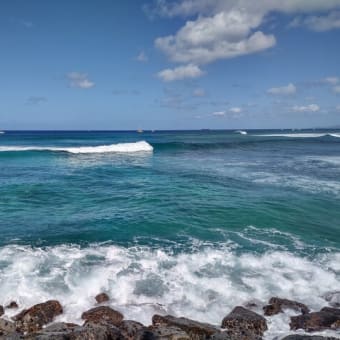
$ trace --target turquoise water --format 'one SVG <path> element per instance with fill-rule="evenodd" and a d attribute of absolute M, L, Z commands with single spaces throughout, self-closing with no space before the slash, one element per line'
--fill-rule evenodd
<path fill-rule="evenodd" d="M 1 297 L 0 305 L 17 294 L 19 287 L 22 293 L 18 298 L 24 305 L 54 294 L 62 300 L 74 301 L 69 314 L 89 304 L 95 291 L 105 289 L 115 296 L 113 302 L 132 318 L 138 314 L 137 306 L 148 304 L 150 311 L 145 313 L 145 319 L 154 312 L 151 305 L 156 302 L 162 304 L 167 312 L 198 316 L 208 307 L 210 322 L 218 323 L 229 308 L 250 298 L 265 299 L 275 293 L 294 298 L 307 299 L 316 307 L 325 303 L 321 295 L 339 287 L 340 231 L 340 131 L 261 131 L 257 130 L 242 134 L 229 131 L 145 132 L 141 134 L 134 132 L 8 132 L 0 135 L 0 272 L 0 288 L 7 293 Z M 124 144 L 119 152 L 104 152 L 101 146 L 122 143 L 135 143 L 141 141 L 149 143 Z M 118 287 L 126 292 L 126 296 L 116 296 L 114 292 Z M 223 292 L 221 279 L 231 292 Z M 79 290 L 85 292 L 81 299 Z M 84 280 L 92 283 L 84 286 Z M 81 149 L 89 146 L 95 149 Z"/>

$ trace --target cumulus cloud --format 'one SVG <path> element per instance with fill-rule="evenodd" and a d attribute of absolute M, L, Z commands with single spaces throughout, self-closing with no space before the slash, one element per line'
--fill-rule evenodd
<path fill-rule="evenodd" d="M 340 0 L 287 0 L 283 1 L 253 0 L 180 0 L 176 1 L 156 0 L 153 7 L 147 5 L 149 13 L 166 17 L 180 16 L 189 18 L 183 26 L 174 34 L 162 37 L 158 37 L 155 41 L 155 46 L 168 56 L 171 61 L 182 63 L 193 63 L 197 65 L 214 62 L 219 59 L 225 59 L 262 51 L 274 46 L 276 42 L 274 35 L 263 32 L 260 28 L 268 14 L 275 12 L 291 14 L 311 14 L 322 11 L 335 10 L 340 8 Z M 335 21 L 336 13 L 329 16 Z"/>
<path fill-rule="evenodd" d="M 203 75 L 204 73 L 197 65 L 191 64 L 187 64 L 189 65 L 180 66 L 173 69 L 165 69 L 159 72 L 157 75 L 160 79 L 166 82 L 170 82 L 172 81 L 185 79 L 189 78 L 194 79 L 192 78 L 197 78 Z"/>
<path fill-rule="evenodd" d="M 262 19 L 262 15 L 250 15 L 240 10 L 234 10 L 230 12 L 224 12 L 218 13 L 210 17 L 200 17 L 193 21 L 187 21 L 185 25 L 174 35 L 157 38 L 155 42 L 156 47 L 166 54 L 171 61 L 182 63 L 206 64 L 219 59 L 226 59 L 260 51 L 271 47 L 275 45 L 275 38 L 272 34 L 267 35 L 260 31 L 252 32 L 252 29 L 260 25 Z"/>
<path fill-rule="evenodd" d="M 67 77 L 69 81 L 69 85 L 72 87 L 84 89 L 88 89 L 94 87 L 95 85 L 95 83 L 91 81 L 86 73 L 71 72 L 67 74 Z"/>
<path fill-rule="evenodd" d="M 298 112 L 316 112 L 320 110 L 320 107 L 316 104 L 308 104 L 310 105 L 302 106 L 294 106 L 292 109 L 293 111 Z"/>
<path fill-rule="evenodd" d="M 303 26 L 309 29 L 314 31 L 321 32 L 340 28 L 340 11 L 332 11 L 326 15 L 316 16 L 308 16 L 303 18 L 299 17 L 295 18 L 290 24 L 290 27 L 296 27 Z"/>
<path fill-rule="evenodd" d="M 280 87 L 274 87 L 267 90 L 267 93 L 274 95 L 291 95 L 296 93 L 296 87 L 294 84 L 290 83 L 288 85 Z"/>
<path fill-rule="evenodd" d="M 146 62 L 148 61 L 148 57 L 144 51 L 141 51 L 136 58 L 137 61 L 142 62 Z"/>
<path fill-rule="evenodd" d="M 239 107 L 233 107 L 229 109 L 230 112 L 235 113 L 241 113 L 242 111 L 243 110 Z"/>

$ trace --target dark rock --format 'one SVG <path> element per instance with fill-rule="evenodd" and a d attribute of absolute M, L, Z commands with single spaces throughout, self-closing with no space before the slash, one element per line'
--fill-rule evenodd
<path fill-rule="evenodd" d="M 35 340 L 122 340 L 124 339 L 119 330 L 119 329 L 111 324 L 101 323 L 101 324 L 89 322 L 83 326 L 73 325 L 61 323 L 55 324 L 37 333 L 31 335 L 32 337 L 26 339 Z"/>
<path fill-rule="evenodd" d="M 336 322 L 340 320 L 340 310 L 335 308 L 325 307 L 318 312 L 309 313 L 304 315 L 295 316 L 291 317 L 290 328 L 293 330 L 299 329 L 303 329 L 310 332 L 314 331 L 318 331 L 326 329 L 330 329 Z"/>
<path fill-rule="evenodd" d="M 301 312 L 302 314 L 306 314 L 309 312 L 309 308 L 305 305 L 299 302 L 293 301 L 294 300 L 282 299 L 277 297 L 273 297 L 269 300 L 269 304 L 263 307 L 264 313 L 266 316 L 270 316 L 283 312 L 284 309 L 293 309 L 293 310 Z"/>
<path fill-rule="evenodd" d="M 121 333 L 126 340 L 141 339 L 143 333 L 146 329 L 146 327 L 142 324 L 138 322 L 131 320 L 124 320 L 120 323 L 119 328 Z"/>
<path fill-rule="evenodd" d="M 179 328 L 185 332 L 189 335 L 191 339 L 205 339 L 210 336 L 219 331 L 215 326 L 206 323 L 202 323 L 189 319 L 181 317 L 179 318 L 172 316 L 168 315 L 166 316 L 154 315 L 152 319 L 153 326 L 171 326 Z"/>
<path fill-rule="evenodd" d="M 260 335 L 256 335 L 252 332 L 247 331 L 243 330 L 238 331 L 240 332 L 226 331 L 221 332 L 214 334 L 211 338 L 211 340 L 262 340 L 262 338 Z"/>
<path fill-rule="evenodd" d="M 4 308 L 13 309 L 18 308 L 18 304 L 14 301 L 12 301 Z"/>
<path fill-rule="evenodd" d="M 97 302 L 97 303 L 101 303 L 106 302 L 110 300 L 109 296 L 105 293 L 102 293 L 98 294 L 95 298 Z"/>
<path fill-rule="evenodd" d="M 121 322 L 122 322 L 124 317 L 123 316 L 120 312 L 116 311 L 109 307 L 105 306 L 101 306 L 93 308 L 87 311 L 82 314 L 81 318 L 87 322 L 98 323 L 106 323 L 111 324 L 117 326 L 119 326 Z"/>
<path fill-rule="evenodd" d="M 0 305 L 0 315 L 1 317 L 4 313 L 4 309 L 3 306 Z"/>
<path fill-rule="evenodd" d="M 111 324 L 103 323 L 97 324 L 99 323 L 88 322 L 84 326 L 75 328 L 70 335 L 68 339 L 71 340 L 122 340 L 124 339 L 119 329 Z"/>
<path fill-rule="evenodd" d="M 0 337 L 2 336 L 6 336 L 8 335 L 16 332 L 16 328 L 15 323 L 12 322 L 4 319 L 0 319 Z"/>
<path fill-rule="evenodd" d="M 36 333 L 32 334 L 25 338 L 31 340 L 34 340 L 32 339 L 47 340 L 68 340 L 73 330 L 79 326 L 75 324 L 59 322 L 60 323 L 55 323 L 48 326 Z"/>
<path fill-rule="evenodd" d="M 58 301 L 54 300 L 49 300 L 47 302 L 35 305 L 27 310 L 24 310 L 13 318 L 16 322 L 17 329 L 23 332 L 35 332 L 41 329 L 43 325 L 44 325 L 53 321 L 54 317 L 61 315 L 63 311 L 62 307 Z"/>
<path fill-rule="evenodd" d="M 184 331 L 180 328 L 172 326 L 163 326 L 159 325 L 161 326 L 153 326 L 149 327 L 146 331 L 144 331 L 142 335 L 141 340 L 181 340 L 202 339 L 199 337 L 191 337 Z"/>
<path fill-rule="evenodd" d="M 252 334 L 255 336 L 262 336 L 265 330 L 267 330 L 267 326 L 266 321 L 264 317 L 252 311 L 248 310 L 240 306 L 236 306 L 232 311 L 232 312 L 225 317 L 222 322 L 222 328 L 227 328 L 235 334 L 247 332 L 248 336 Z"/>
<path fill-rule="evenodd" d="M 323 312 L 326 312 L 336 315 L 340 317 L 340 309 L 336 308 L 328 307 L 324 307 L 319 311 Z"/>
<path fill-rule="evenodd" d="M 297 335 L 290 335 L 283 338 L 282 340 L 336 340 L 336 338 L 332 337 L 315 336 L 303 335 L 295 334 Z"/>

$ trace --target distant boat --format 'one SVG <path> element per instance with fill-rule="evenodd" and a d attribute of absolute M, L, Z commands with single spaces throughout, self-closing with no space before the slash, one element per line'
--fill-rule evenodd
<path fill-rule="evenodd" d="M 238 133 L 242 135 L 247 135 L 247 132 L 242 130 L 238 130 L 234 132 L 237 133 Z"/>
<path fill-rule="evenodd" d="M 139 133 L 143 133 L 143 130 L 142 129 L 138 129 L 137 132 Z"/>

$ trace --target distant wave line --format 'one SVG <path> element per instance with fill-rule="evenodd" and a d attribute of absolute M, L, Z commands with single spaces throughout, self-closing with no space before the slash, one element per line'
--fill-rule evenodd
<path fill-rule="evenodd" d="M 329 136 L 331 137 L 340 138 L 340 134 L 334 133 L 294 133 L 290 134 L 257 134 L 252 136 L 269 137 L 280 137 L 299 138 L 317 138 Z"/>

